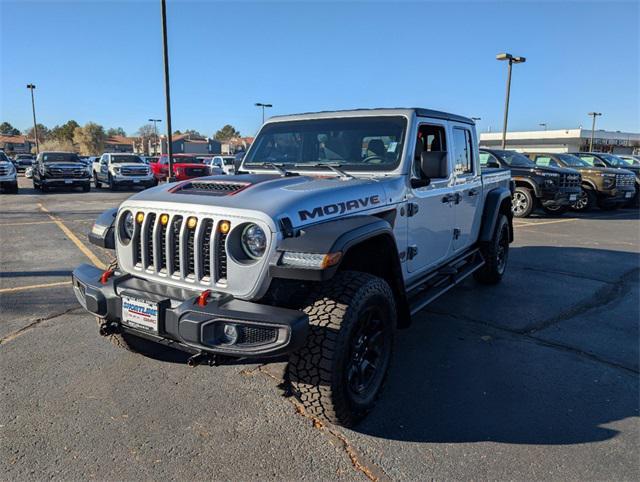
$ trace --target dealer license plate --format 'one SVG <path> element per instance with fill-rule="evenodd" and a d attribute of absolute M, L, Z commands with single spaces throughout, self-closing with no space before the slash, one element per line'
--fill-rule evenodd
<path fill-rule="evenodd" d="M 141 181 L 138 179 L 134 179 L 133 182 L 137 184 L 138 183 Z"/>
<path fill-rule="evenodd" d="M 154 332 L 158 332 L 158 304 L 156 303 L 127 296 L 122 296 L 122 322 L 135 328 L 140 328 Z"/>
<path fill-rule="evenodd" d="M 71 184 L 74 182 L 71 180 L 65 180 L 64 183 L 67 184 Z"/>
<path fill-rule="evenodd" d="M 569 196 L 569 200 L 572 201 L 576 201 L 577 199 L 577 194 L 572 194 Z"/>
<path fill-rule="evenodd" d="M 634 193 L 630 192 L 626 192 L 625 194 L 625 198 L 629 198 L 633 197 Z"/>

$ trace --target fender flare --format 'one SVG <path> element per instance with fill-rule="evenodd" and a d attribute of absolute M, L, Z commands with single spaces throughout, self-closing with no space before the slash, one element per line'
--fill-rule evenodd
<path fill-rule="evenodd" d="M 587 185 L 596 192 L 598 189 L 596 183 L 589 179 L 583 178 L 582 177 L 581 183 L 581 187 L 585 185 Z"/>
<path fill-rule="evenodd" d="M 493 237 L 498 218 L 502 211 L 502 205 L 506 200 L 508 203 L 508 211 L 507 215 L 509 220 L 510 232 L 510 242 L 513 241 L 513 232 L 512 221 L 513 217 L 511 209 L 511 191 L 505 187 L 498 187 L 489 191 L 486 197 L 482 217 L 482 221 L 480 230 L 479 241 L 484 242 L 490 241 Z"/>
<path fill-rule="evenodd" d="M 524 183 L 530 186 L 533 191 L 535 197 L 540 197 L 540 189 L 539 185 L 530 179 L 529 178 L 519 177 L 512 177 L 513 181 L 517 184 L 519 182 L 520 182 Z"/>
<path fill-rule="evenodd" d="M 88 235 L 89 240 L 91 243 L 106 249 L 115 249 L 115 232 L 114 225 L 118 208 L 112 208 L 105 211 L 99 215 Z"/>
<path fill-rule="evenodd" d="M 325 269 L 310 269 L 282 266 L 278 264 L 271 264 L 270 271 L 272 277 L 277 278 L 322 281 L 329 279 L 335 274 L 349 249 L 357 244 L 377 236 L 385 235 L 389 236 L 395 245 L 395 239 L 393 235 L 393 229 L 387 220 L 371 215 L 360 215 L 328 221 L 299 229 L 296 236 L 285 238 L 278 247 L 278 262 L 283 252 L 293 252 L 317 254 L 325 254 L 341 252 L 342 256 L 339 263 Z"/>

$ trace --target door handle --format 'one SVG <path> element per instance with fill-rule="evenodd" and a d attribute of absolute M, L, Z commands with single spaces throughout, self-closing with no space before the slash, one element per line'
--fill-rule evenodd
<path fill-rule="evenodd" d="M 474 196 L 478 194 L 479 192 L 479 190 L 475 188 L 468 191 L 469 195 L 470 196 Z"/>
<path fill-rule="evenodd" d="M 461 199 L 461 195 L 458 193 L 453 193 L 455 194 L 451 194 L 445 195 L 442 199 L 442 203 L 445 203 L 454 202 L 457 204 L 459 203 Z"/>

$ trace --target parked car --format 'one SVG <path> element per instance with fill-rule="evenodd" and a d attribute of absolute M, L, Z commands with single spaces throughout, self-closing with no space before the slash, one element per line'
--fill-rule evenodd
<path fill-rule="evenodd" d="M 586 162 L 591 165 L 598 165 L 604 167 L 608 167 L 625 170 L 622 172 L 631 171 L 635 176 L 635 194 L 629 203 L 629 204 L 637 206 L 639 204 L 640 192 L 640 165 L 634 164 L 630 164 L 617 155 L 606 153 L 575 153 L 575 155 Z"/>
<path fill-rule="evenodd" d="M 27 168 L 32 166 L 34 162 L 35 158 L 32 154 L 19 154 L 15 156 L 15 165 L 18 172 L 24 172 Z"/>
<path fill-rule="evenodd" d="M 86 192 L 90 192 L 91 182 L 91 167 L 85 165 L 74 152 L 56 152 L 47 151 L 40 152 L 33 167 L 33 172 L 32 179 L 34 188 L 46 192 L 53 187 L 80 187 Z"/>
<path fill-rule="evenodd" d="M 157 185 L 158 181 L 153 174 L 149 166 L 138 156 L 133 154 L 115 153 L 104 153 L 98 160 L 94 162 L 92 168 L 93 174 L 93 178 L 96 188 L 100 188 L 104 184 L 109 186 L 111 190 L 115 190 L 119 187 L 124 186 L 140 186 L 149 187 Z"/>
<path fill-rule="evenodd" d="M 173 154 L 173 175 L 176 180 L 185 180 L 208 175 L 208 166 L 198 159 L 196 155 L 184 154 Z M 163 180 L 167 178 L 169 170 L 168 159 L 168 155 L 164 154 L 159 157 L 158 161 L 150 164 L 156 179 Z"/>
<path fill-rule="evenodd" d="M 597 206 L 604 210 L 615 209 L 629 202 L 635 194 L 634 184 L 635 180 L 634 175 L 629 171 L 621 171 L 616 169 L 595 165 L 591 165 L 584 160 L 572 154 L 560 153 L 549 153 L 531 152 L 526 155 L 539 166 L 567 167 L 579 171 L 582 177 L 582 193 L 572 208 L 577 211 L 585 211 Z"/>
<path fill-rule="evenodd" d="M 208 169 L 208 175 L 225 175 L 226 173 L 224 169 L 224 165 L 222 161 L 222 156 L 214 156 L 213 158 L 209 158 L 206 162 Z"/>
<path fill-rule="evenodd" d="M 576 170 L 558 167 L 544 166 L 538 166 L 526 156 L 515 151 L 480 148 L 479 153 L 481 166 L 489 168 L 504 168 L 509 170 L 516 186 L 513 196 L 513 203 L 512 208 L 514 216 L 521 218 L 529 216 L 538 204 L 547 213 L 553 215 L 560 215 L 567 211 L 581 194 L 581 174 Z"/>
<path fill-rule="evenodd" d="M 509 171 L 497 169 L 481 173 L 474 121 L 461 116 L 423 109 L 374 109 L 272 118 L 263 125 L 241 166 L 246 175 L 208 177 L 194 182 L 166 185 L 140 194 L 98 217 L 89 239 L 100 246 L 116 250 L 118 270 L 105 272 L 87 263 L 74 269 L 72 285 L 79 303 L 98 318 L 101 334 L 132 350 L 143 351 L 142 342 L 167 344 L 192 354 L 188 364 L 221 363 L 230 359 L 289 355 L 287 382 L 310 414 L 343 425 L 355 425 L 374 407 L 390 365 L 397 328 L 409 326 L 411 315 L 472 274 L 483 284 L 497 284 L 504 275 L 513 236 L 511 205 L 512 184 Z M 281 135 L 291 141 L 285 145 L 276 141 Z"/>
<path fill-rule="evenodd" d="M 640 155 L 620 154 L 616 154 L 616 156 L 623 160 L 627 165 L 632 166 L 640 166 Z"/>
<path fill-rule="evenodd" d="M 18 192 L 17 170 L 15 166 L 5 154 L 5 153 L 0 151 L 0 188 L 3 192 L 15 194 Z"/>
<path fill-rule="evenodd" d="M 235 156 L 216 156 L 212 159 L 216 164 L 222 168 L 224 174 L 231 175 L 235 174 Z"/>

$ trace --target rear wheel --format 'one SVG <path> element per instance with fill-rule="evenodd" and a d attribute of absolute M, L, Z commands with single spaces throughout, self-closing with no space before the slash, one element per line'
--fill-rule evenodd
<path fill-rule="evenodd" d="M 359 422 L 374 406 L 382 390 L 391 360 L 396 323 L 396 310 L 394 296 L 388 284 L 383 280 L 370 274 L 351 271 L 346 271 L 337 274 L 330 282 L 318 284 L 311 292 L 304 310 L 309 316 L 309 332 L 305 346 L 291 355 L 288 367 L 288 377 L 295 394 L 310 414 L 340 425 L 352 426 Z"/>
<path fill-rule="evenodd" d="M 496 284 L 500 282 L 505 272 L 508 259 L 509 249 L 509 223 L 506 215 L 501 214 L 496 225 L 492 240 L 481 245 L 481 252 L 486 263 L 479 269 L 474 274 L 475 279 L 479 282 L 485 284 Z"/>
<path fill-rule="evenodd" d="M 514 217 L 521 218 L 529 216 L 533 210 L 534 204 L 534 199 L 530 189 L 522 187 L 516 187 L 515 191 L 512 198 L 512 210 Z"/>

